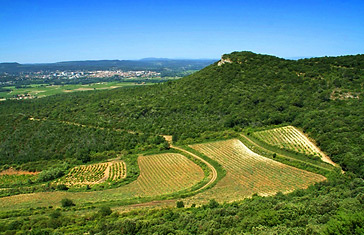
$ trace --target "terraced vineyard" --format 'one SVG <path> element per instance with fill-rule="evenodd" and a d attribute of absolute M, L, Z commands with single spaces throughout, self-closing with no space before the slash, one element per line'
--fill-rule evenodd
<path fill-rule="evenodd" d="M 126 177 L 126 164 L 122 161 L 118 161 L 120 162 L 115 162 L 109 166 L 108 181 L 116 181 L 122 179 Z"/>
<path fill-rule="evenodd" d="M 144 197 L 150 197 L 172 193 L 189 188 L 203 180 L 204 174 L 203 169 L 181 154 L 173 153 L 162 154 L 146 156 L 139 156 L 138 161 L 140 171 L 140 175 L 137 180 L 127 185 L 121 187 L 99 191 L 81 192 L 47 192 L 30 194 L 18 195 L 0 198 L 0 209 L 9 209 L 8 206 L 12 204 L 12 209 L 17 208 L 27 208 L 28 205 L 39 206 L 59 205 L 60 201 L 66 197 L 72 199 L 77 204 L 110 200 L 114 201 L 131 200 Z M 102 165 L 100 168 L 106 166 Z"/>
<path fill-rule="evenodd" d="M 330 164 L 335 165 L 330 159 L 301 132 L 293 126 L 284 126 L 286 127 L 277 128 L 263 131 L 253 132 L 253 136 L 262 141 L 274 146 L 284 149 L 290 150 L 307 155 L 311 155 L 319 157 L 324 161 Z"/>
<path fill-rule="evenodd" d="M 66 176 L 59 180 L 57 180 L 57 183 L 61 183 L 70 186 L 76 186 L 91 185 L 101 183 L 107 181 L 116 181 L 126 177 L 126 167 L 124 162 L 120 161 L 116 161 L 114 162 L 102 163 L 96 164 L 79 166 L 72 169 L 70 171 Z"/>
<path fill-rule="evenodd" d="M 156 195 L 162 193 L 169 193 L 181 189 L 190 187 L 202 180 L 204 176 L 203 170 L 197 165 L 182 155 L 175 153 L 167 154 L 147 156 L 142 156 L 137 159 L 141 170 L 140 176 L 135 183 L 140 190 L 147 195 Z"/>
<path fill-rule="evenodd" d="M 230 201 L 242 199 L 250 196 L 257 192 L 260 195 L 271 195 L 279 192 L 289 192 L 299 188 L 305 188 L 311 184 L 327 179 L 323 176 L 292 167 L 261 156 L 253 152 L 249 149 L 236 138 L 231 140 L 221 141 L 217 142 L 191 145 L 192 148 L 217 161 L 226 169 L 227 173 L 225 177 L 217 183 L 215 187 L 201 194 L 196 195 L 191 201 L 196 200 L 204 201 L 208 198 L 213 198 L 219 201 Z"/>

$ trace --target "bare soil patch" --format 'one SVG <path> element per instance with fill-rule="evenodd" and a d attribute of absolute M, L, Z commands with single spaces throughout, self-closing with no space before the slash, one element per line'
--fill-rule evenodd
<path fill-rule="evenodd" d="M 113 89 L 121 87 L 122 86 L 112 86 L 108 87 L 96 88 L 98 90 L 102 90 Z"/>
<path fill-rule="evenodd" d="M 78 88 L 73 91 L 87 91 L 94 90 L 94 88 Z"/>
<path fill-rule="evenodd" d="M 12 168 L 10 168 L 6 170 L 0 172 L 0 175 L 35 175 L 40 173 L 38 172 L 33 172 L 20 170 L 16 170 Z"/>

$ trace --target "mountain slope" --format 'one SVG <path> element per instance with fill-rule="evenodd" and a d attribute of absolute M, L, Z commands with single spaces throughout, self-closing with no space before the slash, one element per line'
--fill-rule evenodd
<path fill-rule="evenodd" d="M 326 57 L 293 61 L 265 55 L 261 55 L 250 52 L 236 52 L 223 56 L 221 61 L 217 62 L 194 74 L 179 80 L 149 87 L 124 89 L 49 97 L 50 98 L 18 104 L 7 103 L 2 108 L 16 112 L 26 112 L 30 115 L 85 124 L 161 134 L 171 134 L 181 141 L 199 136 L 205 131 L 217 131 L 233 128 L 257 128 L 269 125 L 288 124 L 300 127 L 316 140 L 321 149 L 347 170 L 364 176 L 363 159 L 364 146 L 360 143 L 364 140 L 364 108 L 362 103 L 364 80 L 364 56 Z M 349 94 L 355 94 L 360 98 L 352 98 Z M 341 94 L 335 98 L 332 94 L 336 92 Z"/>
<path fill-rule="evenodd" d="M 101 145 L 107 132 L 112 132 L 108 127 L 129 130 L 129 136 L 123 132 L 109 133 L 111 143 L 118 141 L 119 146 L 129 142 L 132 149 L 136 146 L 140 149 L 153 145 L 163 147 L 163 139 L 155 134 L 170 134 L 181 143 L 187 143 L 193 138 L 199 140 L 213 136 L 209 131 L 231 130 L 253 132 L 275 124 L 288 124 L 300 127 L 336 162 L 348 171 L 344 174 L 333 171 L 328 180 L 286 195 L 279 193 L 271 197 L 256 196 L 239 202 L 220 204 L 213 200 L 197 208 L 187 197 L 182 204 L 192 208 L 172 208 L 134 211 L 120 215 L 117 208 L 111 208 L 108 199 L 100 204 L 77 205 L 73 208 L 61 208 L 43 207 L 8 212 L 0 211 L 0 231 L 9 234 L 33 232 L 37 234 L 52 233 L 79 234 L 83 233 L 118 234 L 226 234 L 363 234 L 364 220 L 364 172 L 363 161 L 364 121 L 363 88 L 364 80 L 363 55 L 326 58 L 317 58 L 293 61 L 247 52 L 237 52 L 224 56 L 221 60 L 190 76 L 179 80 L 153 86 L 53 96 L 48 98 L 23 101 L 8 101 L 0 103 L 0 144 L 7 140 L 5 148 L 13 147 L 14 155 L 18 152 L 28 157 L 32 155 L 24 147 L 35 141 L 45 148 L 39 150 L 46 154 L 50 151 L 62 153 L 53 140 L 58 139 L 58 145 L 67 144 L 71 146 L 81 144 L 85 151 L 91 151 L 76 138 L 87 140 L 94 135 L 95 149 Z M 88 130 L 81 131 L 74 127 L 70 128 L 56 123 L 85 124 Z M 46 140 L 53 143 L 54 149 L 47 149 Z M 30 116 L 35 120 L 48 120 L 42 124 L 29 120 Z M 0 159 L 9 158 L 0 150 Z M 39 133 L 36 139 L 32 133 Z M 147 134 L 140 135 L 139 131 Z"/>

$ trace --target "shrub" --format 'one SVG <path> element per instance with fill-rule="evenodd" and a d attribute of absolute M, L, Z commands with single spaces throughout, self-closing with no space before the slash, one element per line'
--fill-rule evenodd
<path fill-rule="evenodd" d="M 102 206 L 99 211 L 99 213 L 98 211 L 99 215 L 103 216 L 107 216 L 111 214 L 112 212 L 111 208 L 107 206 Z"/>
<path fill-rule="evenodd" d="M 50 214 L 50 216 L 51 218 L 56 219 L 60 217 L 61 216 L 61 212 L 57 210 L 56 210 L 54 211 Z"/>
<path fill-rule="evenodd" d="M 54 168 L 52 169 L 43 171 L 39 174 L 38 181 L 41 182 L 46 182 L 60 177 L 64 175 L 65 174 L 63 169 L 59 168 Z"/>
<path fill-rule="evenodd" d="M 21 227 L 23 223 L 19 220 L 15 220 L 13 221 L 8 224 L 8 230 L 19 230 Z"/>
<path fill-rule="evenodd" d="M 9 166 L 10 165 L 4 164 L 0 170 L 0 171 L 9 169 L 11 167 Z"/>
<path fill-rule="evenodd" d="M 212 199 L 211 199 L 208 204 L 208 208 L 212 209 L 215 208 L 219 207 L 219 204 L 216 200 Z"/>
<path fill-rule="evenodd" d="M 177 208 L 183 208 L 184 206 L 184 205 L 183 201 L 177 201 Z"/>
<path fill-rule="evenodd" d="M 56 187 L 57 190 L 60 190 L 65 191 L 69 189 L 65 184 L 58 184 Z"/>
<path fill-rule="evenodd" d="M 75 206 L 74 202 L 70 199 L 64 198 L 66 199 L 62 199 L 61 202 L 62 207 L 68 207 Z"/>

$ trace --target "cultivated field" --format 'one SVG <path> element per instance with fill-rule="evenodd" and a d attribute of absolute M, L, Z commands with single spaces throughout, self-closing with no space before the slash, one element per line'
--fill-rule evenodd
<path fill-rule="evenodd" d="M 9 89 L 9 92 L 0 92 L 0 98 L 8 99 L 18 95 L 23 95 L 27 94 L 33 98 L 36 97 L 40 98 L 52 95 L 64 93 L 84 91 L 97 90 L 112 89 L 120 87 L 129 86 L 134 86 L 138 85 L 134 82 L 103 82 L 99 83 L 96 83 L 84 85 L 78 85 L 80 84 L 72 85 L 59 85 L 37 84 L 30 85 L 25 88 L 16 88 L 15 86 L 3 87 L 5 89 Z"/>
<path fill-rule="evenodd" d="M 30 181 L 36 181 L 38 172 L 31 172 L 19 170 L 16 170 L 12 168 L 8 169 L 0 172 L 0 191 L 2 187 L 3 188 L 7 188 L 16 187 L 21 185 L 26 184 Z"/>
<path fill-rule="evenodd" d="M 70 170 L 70 171 L 67 175 L 56 181 L 58 183 L 64 184 L 68 186 L 78 186 L 91 185 L 105 182 L 106 181 L 117 181 L 126 177 L 126 167 L 124 161 L 115 161 L 113 162 L 103 163 L 88 165 L 78 166 Z"/>
<path fill-rule="evenodd" d="M 109 164 L 108 178 L 106 179 L 109 181 L 117 181 L 126 177 L 126 166 L 125 162 L 121 161 L 117 161 L 119 162 L 113 162 L 111 165 Z"/>
<path fill-rule="evenodd" d="M 0 209 L 5 210 L 10 209 L 43 206 L 59 206 L 62 199 L 66 197 L 72 199 L 78 206 L 88 202 L 113 201 L 118 201 L 133 200 L 138 199 L 141 203 L 143 197 L 150 197 L 177 192 L 191 187 L 204 179 L 204 173 L 201 168 L 183 155 L 175 153 L 162 154 L 146 156 L 139 156 L 138 161 L 140 169 L 140 175 L 137 180 L 127 185 L 117 188 L 109 189 L 101 191 L 81 192 L 65 192 L 61 191 L 55 192 L 47 192 L 19 195 L 12 196 L 8 197 L 0 198 Z"/>
<path fill-rule="evenodd" d="M 320 175 L 309 172 L 286 165 L 261 156 L 251 151 L 236 138 L 231 140 L 221 141 L 217 142 L 191 145 L 190 147 L 219 162 L 227 172 L 226 176 L 218 182 L 216 186 L 211 189 L 188 200 L 192 202 L 195 200 L 203 202 L 209 199 L 213 198 L 221 202 L 226 201 L 232 201 L 242 199 L 250 196 L 256 193 L 260 195 L 271 195 L 280 192 L 289 192 L 299 188 L 305 188 L 311 184 L 325 180 L 326 178 Z"/>
<path fill-rule="evenodd" d="M 262 131 L 254 132 L 252 135 L 262 141 L 280 148 L 290 150 L 307 155 L 311 155 L 319 157 L 324 161 L 330 164 L 335 165 L 328 157 L 299 130 L 292 126 L 287 126 L 278 128 Z"/>
<path fill-rule="evenodd" d="M 203 179 L 204 173 L 202 169 L 197 165 L 182 155 L 180 154 L 161 154 L 163 155 L 158 155 L 139 157 L 138 161 L 141 171 L 140 176 L 135 183 L 137 188 L 147 195 L 155 195 L 169 193 L 185 188 L 191 187 Z"/>

